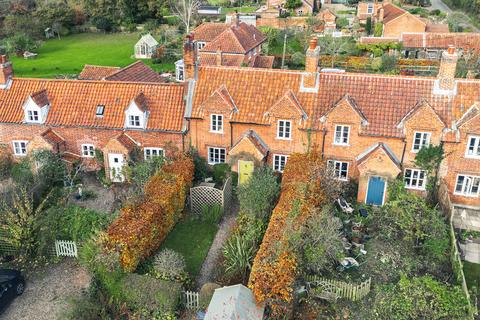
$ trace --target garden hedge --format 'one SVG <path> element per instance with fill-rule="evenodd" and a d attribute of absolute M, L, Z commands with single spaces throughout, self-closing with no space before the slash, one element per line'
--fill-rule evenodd
<path fill-rule="evenodd" d="M 319 207 L 326 202 L 328 196 L 323 192 L 319 173 L 324 169 L 324 163 L 319 153 L 314 152 L 307 154 L 294 154 L 289 157 L 288 163 L 283 174 L 281 194 L 279 201 L 273 212 L 262 243 L 254 261 L 249 281 L 249 286 L 252 290 L 258 302 L 270 301 L 273 312 L 282 312 L 282 306 L 288 305 L 292 300 L 293 285 L 296 277 L 297 259 L 290 243 L 290 236 L 301 227 L 312 212 L 312 208 Z"/>
<path fill-rule="evenodd" d="M 160 171 L 147 182 L 144 188 L 145 196 L 141 202 L 128 205 L 121 209 L 120 216 L 108 227 L 108 246 L 120 252 L 121 265 L 125 271 L 134 271 L 139 263 L 158 249 L 181 216 L 184 208 L 187 192 L 191 185 L 193 177 L 194 167 L 192 159 L 188 157 L 180 157 L 171 162 L 164 164 Z"/>

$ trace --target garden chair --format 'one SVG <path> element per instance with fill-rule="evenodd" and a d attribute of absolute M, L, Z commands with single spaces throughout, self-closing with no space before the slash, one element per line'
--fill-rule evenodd
<path fill-rule="evenodd" d="M 337 202 L 342 211 L 348 213 L 352 213 L 354 210 L 354 208 L 343 198 L 341 197 L 337 199 Z"/>

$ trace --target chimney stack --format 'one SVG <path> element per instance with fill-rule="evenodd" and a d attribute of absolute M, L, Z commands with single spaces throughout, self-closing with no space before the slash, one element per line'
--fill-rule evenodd
<path fill-rule="evenodd" d="M 192 33 L 185 37 L 184 45 L 183 50 L 184 70 L 185 80 L 196 79 L 197 67 L 197 46 L 194 40 L 194 34 Z"/>
<path fill-rule="evenodd" d="M 383 6 L 379 9 L 378 18 L 378 22 L 383 22 L 384 18 L 384 11 Z"/>
<path fill-rule="evenodd" d="M 221 66 L 222 64 L 222 52 L 221 50 L 217 50 L 216 55 L 216 64 L 217 66 Z"/>
<path fill-rule="evenodd" d="M 442 56 L 439 71 L 437 78 L 439 83 L 439 89 L 444 90 L 450 91 L 454 90 L 455 86 L 455 76 L 457 63 L 458 59 L 458 55 L 456 51 L 454 46 L 450 45 L 447 50 L 442 53 Z"/>
<path fill-rule="evenodd" d="M 309 47 L 306 53 L 306 57 L 305 70 L 306 72 L 313 73 L 317 72 L 319 60 L 320 58 L 320 49 L 317 45 L 319 40 L 315 37 L 311 39 L 309 43 Z"/>
<path fill-rule="evenodd" d="M 9 58 L 5 55 L 0 55 L 0 89 L 6 89 L 9 84 L 13 76 L 13 68 L 12 63 L 7 59 Z"/>

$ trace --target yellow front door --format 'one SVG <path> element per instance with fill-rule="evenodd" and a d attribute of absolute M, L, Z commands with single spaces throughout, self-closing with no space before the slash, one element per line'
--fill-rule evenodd
<path fill-rule="evenodd" d="M 249 161 L 239 160 L 238 163 L 239 184 L 240 185 L 247 182 L 252 175 L 254 170 L 254 163 L 253 161 Z"/>

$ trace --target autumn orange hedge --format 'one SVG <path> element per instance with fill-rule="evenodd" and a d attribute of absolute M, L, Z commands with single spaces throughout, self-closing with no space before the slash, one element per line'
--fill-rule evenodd
<path fill-rule="evenodd" d="M 163 165 L 159 173 L 152 177 L 147 183 L 144 188 L 145 197 L 140 203 L 128 205 L 121 209 L 120 216 L 108 227 L 108 247 L 118 250 L 120 254 L 120 261 L 125 271 L 134 271 L 139 263 L 158 249 L 161 244 L 179 219 L 183 211 L 186 198 L 186 194 L 192 183 L 194 168 L 193 162 L 191 158 L 183 156 Z"/>
<path fill-rule="evenodd" d="M 323 169 L 324 163 L 319 153 L 314 152 L 307 154 L 294 154 L 289 157 L 288 163 L 283 174 L 281 195 L 278 204 L 274 210 L 262 243 L 254 261 L 248 285 L 252 289 L 258 303 L 266 301 L 270 303 L 274 312 L 283 312 L 282 307 L 288 305 L 292 300 L 293 285 L 296 277 L 297 260 L 289 241 L 289 236 L 301 227 L 309 216 L 312 208 L 321 206 L 326 200 L 326 196 L 322 191 L 322 187 L 317 173 Z"/>

